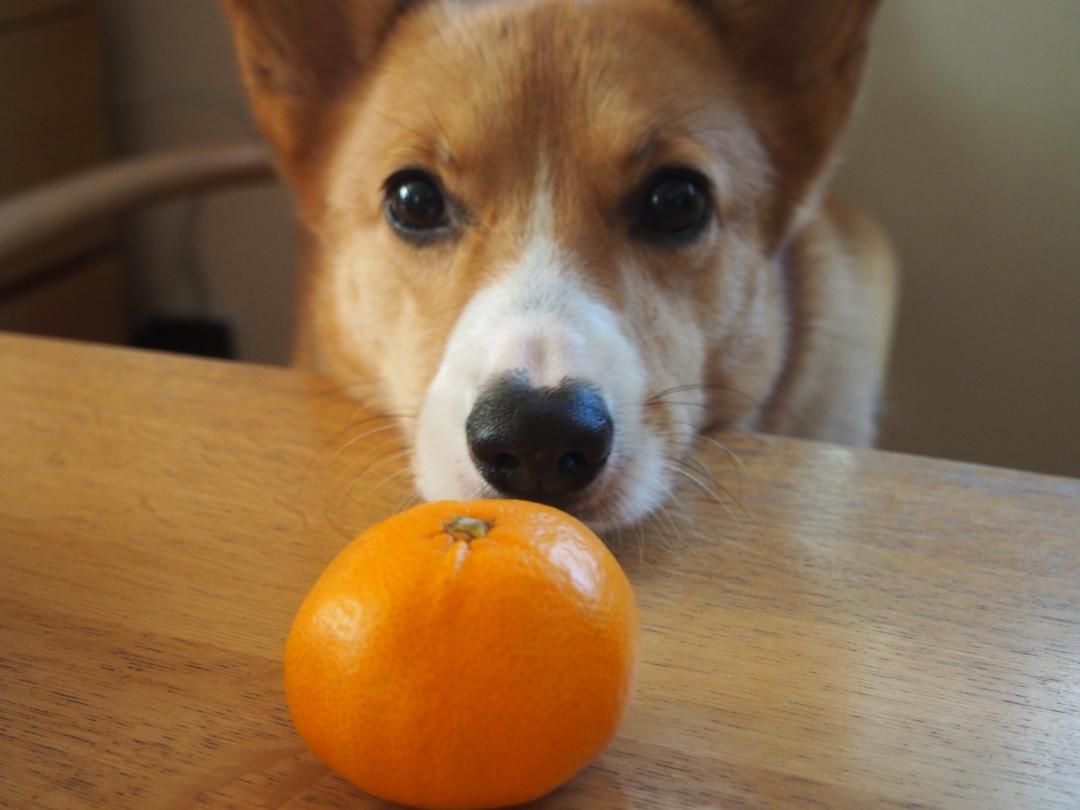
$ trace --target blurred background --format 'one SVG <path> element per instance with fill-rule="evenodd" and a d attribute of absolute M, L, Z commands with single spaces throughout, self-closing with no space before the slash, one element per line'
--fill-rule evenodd
<path fill-rule="evenodd" d="M 841 193 L 876 214 L 893 234 L 904 272 L 903 297 L 884 422 L 883 446 L 896 450 L 1058 474 L 1080 475 L 1080 33 L 1080 3 L 1075 0 L 890 0 L 879 15 L 867 84 L 836 181 Z M 0 203 L 57 178 L 124 156 L 256 136 L 238 82 L 228 33 L 216 0 L 0 0 Z M 258 363 L 287 363 L 297 236 L 289 198 L 273 181 L 228 190 L 193 193 L 0 265 L 0 329 L 223 354 Z"/>

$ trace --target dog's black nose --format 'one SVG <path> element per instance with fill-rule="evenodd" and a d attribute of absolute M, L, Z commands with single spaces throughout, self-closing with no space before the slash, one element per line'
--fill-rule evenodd
<path fill-rule="evenodd" d="M 520 375 L 509 375 L 486 387 L 470 413 L 466 423 L 466 435 L 474 463 L 484 479 L 503 495 L 558 504 L 593 481 L 606 464 L 611 448 L 614 431 L 611 415 L 598 393 L 589 384 L 568 380 L 554 388 L 534 389 Z"/>

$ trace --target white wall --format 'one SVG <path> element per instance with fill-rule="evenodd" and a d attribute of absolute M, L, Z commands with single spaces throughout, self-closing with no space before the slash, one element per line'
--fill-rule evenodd
<path fill-rule="evenodd" d="M 1080 475 L 1080 115 L 1080 2 L 1065 0 L 886 0 L 879 21 L 870 77 L 837 184 L 845 195 L 876 213 L 890 227 L 903 260 L 905 284 L 885 438 L 888 447 L 1004 465 Z M 135 233 L 143 302 L 160 310 L 187 312 L 195 306 L 182 270 L 191 263 L 184 249 L 194 236 L 199 262 L 209 276 L 214 309 L 235 319 L 246 359 L 284 362 L 295 241 L 289 203 L 280 189 L 231 192 L 204 202 L 194 230 L 184 205 L 141 218 Z M 122 145 L 142 150 L 240 135 L 250 131 L 223 19 L 214 0 L 100 0 L 106 15 Z"/>
<path fill-rule="evenodd" d="M 851 135 L 838 188 L 876 213 L 890 227 L 901 256 L 905 278 L 885 444 L 904 450 L 1080 476 L 1080 26 L 1080 4 L 1074 0 L 888 0 L 883 4 L 867 90 Z"/>
<path fill-rule="evenodd" d="M 250 361 L 283 364 L 288 358 L 293 272 L 297 250 L 291 202 L 282 188 L 267 184 L 260 187 L 230 191 L 153 209 L 139 218 L 130 230 L 130 251 L 138 272 L 136 298 L 141 311 L 172 315 L 206 314 L 189 279 L 192 271 L 201 273 L 208 281 L 211 314 L 225 315 L 235 323 L 241 356 Z M 138 152 L 256 136 L 238 82 L 231 42 L 218 3 L 214 0 L 99 0 L 104 15 L 118 140 L 123 152 Z"/>

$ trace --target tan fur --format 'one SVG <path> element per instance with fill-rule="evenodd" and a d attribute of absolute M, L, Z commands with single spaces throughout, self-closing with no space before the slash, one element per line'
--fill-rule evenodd
<path fill-rule="evenodd" d="M 349 384 L 365 382 L 378 405 L 404 413 L 417 411 L 461 312 L 477 292 L 497 281 L 522 253 L 540 197 L 550 196 L 554 231 L 584 289 L 610 303 L 643 355 L 650 391 L 705 385 L 647 415 L 674 453 L 683 453 L 699 429 L 718 424 L 854 443 L 870 443 L 891 333 L 896 281 L 887 239 L 869 219 L 823 197 L 823 186 L 857 89 L 874 1 L 864 0 L 447 0 L 443 2 L 224 0 L 235 27 L 240 60 L 259 120 L 279 149 L 284 175 L 296 191 L 311 237 L 296 360 Z M 655 169 L 672 163 L 694 165 L 715 182 L 718 224 L 696 243 L 680 250 L 659 250 L 628 237 L 627 200 Z M 424 166 L 469 210 L 470 226 L 455 240 L 422 248 L 401 243 L 383 219 L 381 184 L 404 166 Z"/>

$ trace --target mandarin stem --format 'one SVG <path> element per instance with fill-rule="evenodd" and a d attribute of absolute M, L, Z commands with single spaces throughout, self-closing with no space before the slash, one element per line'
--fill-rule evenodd
<path fill-rule="evenodd" d="M 456 539 L 463 540 L 467 542 L 487 537 L 494 524 L 479 519 L 465 516 L 454 516 L 445 525 L 445 529 Z"/>

